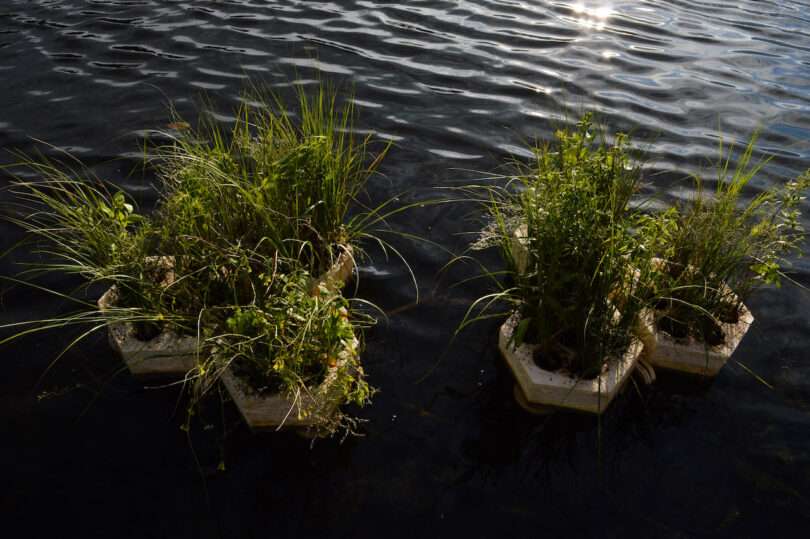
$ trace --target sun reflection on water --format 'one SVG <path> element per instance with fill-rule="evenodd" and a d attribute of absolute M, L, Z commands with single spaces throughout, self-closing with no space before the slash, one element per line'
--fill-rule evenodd
<path fill-rule="evenodd" d="M 601 4 L 587 4 L 579 2 L 572 5 L 571 8 L 577 17 L 576 20 L 579 25 L 589 29 L 600 30 L 604 29 L 607 22 L 614 13 L 613 7 L 609 4 L 599 3 Z"/>

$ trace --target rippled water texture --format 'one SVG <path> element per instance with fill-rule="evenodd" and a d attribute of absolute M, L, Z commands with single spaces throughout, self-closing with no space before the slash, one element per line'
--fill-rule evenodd
<path fill-rule="evenodd" d="M 369 333 L 365 360 L 372 382 L 381 389 L 372 406 L 359 412 L 367 421 L 365 438 L 314 445 L 289 434 L 252 437 L 228 408 L 223 422 L 215 412 L 187 438 L 176 410 L 178 388 L 145 389 L 120 371 L 102 335 L 71 351 L 46 377 L 39 379 L 68 336 L 60 334 L 3 348 L 0 382 L 0 459 L 4 464 L 0 504 L 5 523 L 38 538 L 47 530 L 78 537 L 301 537 L 540 536 L 546 534 L 628 536 L 775 536 L 803 531 L 810 522 L 810 367 L 808 360 L 808 294 L 791 287 L 764 291 L 750 303 L 757 320 L 734 359 L 713 384 L 702 386 L 664 375 L 655 389 L 630 390 L 601 421 L 565 413 L 539 419 L 521 413 L 511 399 L 511 381 L 495 351 L 495 323 L 479 325 L 446 347 L 466 305 L 486 288 L 482 282 L 451 289 L 436 274 L 448 258 L 439 248 L 394 239 L 418 273 L 422 303 L 415 307 L 406 272 L 397 261 L 380 256 L 363 268 L 359 293 L 385 306 L 391 318 Z M 144 138 L 168 123 L 168 103 L 193 120 L 193 99 L 204 94 L 227 111 L 248 79 L 261 80 L 283 92 L 292 80 L 311 82 L 322 76 L 354 88 L 360 131 L 373 131 L 397 143 L 369 194 L 379 200 L 406 190 L 405 201 L 433 196 L 432 187 L 453 185 L 470 175 L 463 170 L 492 170 L 534 137 L 549 137 L 555 123 L 595 109 L 611 130 L 628 130 L 648 153 L 648 194 L 661 204 L 685 194 L 684 176 L 712 164 L 720 140 L 742 142 L 760 128 L 759 150 L 774 159 L 750 191 L 785 182 L 810 166 L 810 4 L 793 1 L 586 1 L 581 3 L 504 0 L 380 2 L 74 0 L 4 1 L 0 7 L 0 144 L 4 150 L 35 150 L 35 138 L 69 151 L 140 199 L 147 209 L 154 202 L 149 177 L 135 168 Z M 468 240 L 470 206 L 421 208 L 391 224 L 395 230 L 423 236 L 459 252 Z M 6 322 L 44 316 L 63 306 L 44 296 L 17 289 L 5 293 L 0 318 Z M 0 252 L 19 240 L 17 232 L 3 224 Z M 798 263 L 793 277 L 808 284 L 808 265 Z M 5 261 L 4 273 L 20 269 Z"/>

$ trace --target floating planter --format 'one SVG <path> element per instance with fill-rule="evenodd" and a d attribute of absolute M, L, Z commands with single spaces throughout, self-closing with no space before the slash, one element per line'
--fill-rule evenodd
<path fill-rule="evenodd" d="M 716 376 L 732 355 L 744 337 L 754 320 L 753 316 L 746 306 L 740 302 L 740 310 L 737 323 L 722 323 L 718 324 L 725 340 L 720 344 L 712 346 L 702 342 L 690 335 L 680 339 L 675 338 L 665 331 L 657 328 L 656 335 L 656 350 L 647 358 L 651 364 L 657 367 L 710 377 Z"/>
<path fill-rule="evenodd" d="M 148 159 L 156 165 L 157 206 L 148 215 L 138 213 L 131 197 L 87 171 L 59 163 L 25 161 L 36 180 L 18 178 L 13 187 L 27 213 L 17 221 L 55 260 L 42 265 L 35 273 L 59 272 L 83 278 L 103 276 L 111 285 L 97 302 L 65 317 L 33 321 L 6 341 L 58 326 L 106 323 L 110 344 L 134 375 L 187 376 L 190 411 L 211 394 L 224 372 L 226 385 L 252 429 L 281 424 L 317 426 L 317 432 L 353 431 L 356 421 L 339 410 L 340 404 L 366 405 L 374 390 L 366 383 L 357 350 L 357 331 L 374 323 L 370 315 L 354 312 L 339 290 L 351 277 L 355 265 L 353 241 L 383 240 L 376 235 L 385 219 L 403 210 L 389 208 L 391 201 L 356 209 L 352 208 L 391 146 L 385 142 L 373 153 L 373 138 L 352 136 L 355 109 L 324 84 L 309 96 L 310 88 L 297 85 L 297 103 L 286 107 L 272 92 L 254 86 L 245 96 L 228 129 L 213 121 L 179 132 Z M 264 392 L 267 387 L 279 389 L 275 396 Z M 256 390 L 242 389 L 244 381 Z"/>
<path fill-rule="evenodd" d="M 621 389 L 629 377 L 643 353 L 644 345 L 640 340 L 634 339 L 621 359 L 608 362 L 606 370 L 600 375 L 592 379 L 579 379 L 561 372 L 552 372 L 539 367 L 532 358 L 536 347 L 525 343 L 517 347 L 513 346 L 512 337 L 520 318 L 515 313 L 499 329 L 499 348 L 503 357 L 509 366 L 517 381 L 515 392 L 516 399 L 521 406 L 533 412 L 543 412 L 542 407 L 567 408 L 601 415 Z"/>
<path fill-rule="evenodd" d="M 135 324 L 130 322 L 116 322 L 108 325 L 108 338 L 111 348 L 119 354 L 131 373 L 136 376 L 183 376 L 196 366 L 200 349 L 197 338 L 188 336 L 180 336 L 176 332 L 165 329 L 152 339 L 144 340 L 138 338 Z M 117 289 L 113 285 L 98 301 L 99 309 L 103 312 L 114 307 L 117 299 Z"/>
<path fill-rule="evenodd" d="M 499 329 L 499 348 L 516 379 L 515 397 L 520 405 L 532 412 L 545 412 L 549 408 L 567 408 L 601 415 L 622 388 L 647 349 L 655 348 L 651 316 L 647 310 L 649 250 L 634 233 L 642 217 L 630 204 L 630 197 L 638 188 L 641 176 L 625 149 L 625 137 L 617 134 L 614 145 L 607 145 L 593 130 L 588 115 L 572 130 L 557 130 L 554 142 L 531 147 L 534 160 L 518 168 L 501 189 L 481 185 L 488 221 L 474 249 L 500 245 L 512 281 L 475 301 L 463 323 L 492 316 L 487 311 L 500 301 L 510 305 L 514 313 Z"/>
<path fill-rule="evenodd" d="M 201 348 L 197 337 L 177 335 L 173 330 L 165 329 L 149 340 L 140 340 L 135 323 L 130 322 L 116 322 L 108 325 L 108 339 L 111 347 L 123 360 L 132 374 L 139 377 L 166 376 L 183 376 L 197 365 Z M 311 294 L 316 293 L 320 286 L 325 286 L 328 291 L 335 292 L 344 286 L 352 276 L 354 265 L 353 250 L 352 246 L 341 246 L 341 252 L 333 266 L 319 278 L 312 280 Z M 98 308 L 103 312 L 115 307 L 118 297 L 117 288 L 112 285 L 98 301 Z M 174 262 L 172 257 L 161 257 L 161 265 L 169 270 L 162 284 L 168 287 L 174 280 L 174 274 L 170 269 Z"/>
<path fill-rule="evenodd" d="M 112 349 L 118 353 L 133 375 L 145 377 L 156 376 L 183 376 L 196 366 L 200 350 L 198 338 L 189 336 L 182 336 L 171 330 L 165 329 L 151 339 L 145 340 L 139 338 L 136 324 L 132 322 L 113 322 L 108 325 L 108 340 Z M 174 266 L 174 258 L 169 256 L 147 257 L 146 262 L 155 264 L 155 268 L 165 272 L 161 281 L 162 286 L 169 286 L 175 281 Z M 99 309 L 102 313 L 116 307 L 118 302 L 118 289 L 114 284 L 101 297 L 97 302 Z"/>
<path fill-rule="evenodd" d="M 288 396 L 278 392 L 258 392 L 228 367 L 223 374 L 221 379 L 247 425 L 254 432 L 277 430 L 283 427 L 317 427 L 324 423 L 324 419 L 336 414 L 341 402 L 336 382 L 339 370 L 345 367 L 348 358 L 357 354 L 359 343 L 355 338 L 347 347 L 335 367 L 330 368 L 323 382 L 309 392 L 302 391 L 296 396 Z"/>

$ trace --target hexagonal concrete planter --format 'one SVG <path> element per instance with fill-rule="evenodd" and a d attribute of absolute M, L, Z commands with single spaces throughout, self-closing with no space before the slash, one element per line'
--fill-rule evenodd
<path fill-rule="evenodd" d="M 121 357 L 132 374 L 138 376 L 183 376 L 197 364 L 198 344 L 197 338 L 177 335 L 174 331 L 165 330 L 150 340 L 144 341 L 136 337 L 136 329 L 134 323 L 110 323 L 108 327 L 108 338 L 110 345 Z M 98 301 L 99 309 L 103 312 L 113 307 L 117 299 L 117 289 L 113 285 Z"/>
<path fill-rule="evenodd" d="M 604 411 L 626 382 L 642 353 L 644 346 L 640 339 L 634 339 L 623 357 L 617 361 L 611 362 L 607 371 L 591 380 L 578 379 L 563 373 L 548 371 L 537 366 L 533 359 L 534 345 L 525 344 L 515 347 L 510 341 L 519 321 L 519 314 L 513 314 L 501 327 L 499 333 L 499 350 L 512 371 L 517 381 L 516 395 L 521 406 L 559 407 L 600 414 Z"/>
<path fill-rule="evenodd" d="M 149 340 L 144 341 L 137 338 L 135 325 L 131 323 L 113 323 L 108 326 L 108 337 L 110 345 L 121 357 L 132 374 L 140 377 L 161 376 L 183 376 L 197 365 L 199 349 L 196 337 L 181 336 L 172 331 L 166 330 Z M 341 252 L 333 266 L 322 276 L 312 281 L 313 294 L 322 283 L 331 291 L 335 291 L 345 285 L 352 276 L 354 265 L 353 250 L 351 246 L 341 246 Z M 103 312 L 115 306 L 117 299 L 117 288 L 113 285 L 98 301 L 99 310 Z M 171 268 L 174 261 L 173 257 L 163 256 L 159 262 L 166 267 Z M 171 270 L 163 282 L 168 286 L 175 279 Z"/>
<path fill-rule="evenodd" d="M 233 372 L 230 366 L 224 372 L 221 379 L 245 421 L 252 431 L 257 432 L 280 429 L 284 427 L 315 427 L 319 424 L 318 417 L 332 415 L 337 411 L 339 404 L 338 395 L 334 394 L 333 389 L 338 367 L 331 368 L 322 383 L 315 387 L 307 394 L 302 393 L 296 398 L 277 393 L 257 393 L 242 379 Z M 360 342 L 355 339 L 347 347 L 345 353 L 354 355 Z M 305 415 L 300 412 L 319 408 L 319 415 Z M 338 365 L 343 364 L 339 360 Z"/>
<path fill-rule="evenodd" d="M 675 339 L 669 334 L 656 328 L 656 336 L 657 344 L 654 353 L 647 359 L 651 364 L 657 367 L 709 377 L 716 376 L 732 355 L 744 337 L 754 320 L 753 316 L 746 306 L 742 303 L 742 310 L 736 323 L 721 323 L 720 326 L 726 339 L 722 344 L 715 346 L 707 346 L 690 336 L 684 339 Z"/>

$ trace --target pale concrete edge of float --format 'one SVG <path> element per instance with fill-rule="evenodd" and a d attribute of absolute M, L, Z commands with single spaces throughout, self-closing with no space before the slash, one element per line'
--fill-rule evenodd
<path fill-rule="evenodd" d="M 607 371 L 592 380 L 577 379 L 562 373 L 545 370 L 536 365 L 533 359 L 534 347 L 525 343 L 515 348 L 510 341 L 519 319 L 517 314 L 513 314 L 499 329 L 499 347 L 501 354 L 511 369 L 528 403 L 571 409 L 599 414 L 604 411 L 626 382 L 642 354 L 645 344 L 642 340 L 635 338 L 622 358 L 609 363 Z M 652 317 L 646 315 L 647 325 Z"/>
<path fill-rule="evenodd" d="M 742 303 L 742 311 L 736 323 L 721 323 L 720 326 L 726 339 L 722 344 L 715 346 L 707 346 L 691 337 L 684 339 L 675 339 L 665 331 L 656 330 L 657 345 L 654 353 L 648 359 L 651 364 L 656 367 L 709 377 L 716 376 L 737 348 L 754 321 L 754 317 L 748 308 Z"/>
<path fill-rule="evenodd" d="M 331 394 L 331 389 L 339 368 L 345 364 L 345 359 L 338 361 L 337 365 L 329 370 L 323 382 L 307 393 L 302 392 L 297 397 L 285 395 L 279 392 L 255 392 L 227 366 L 220 379 L 239 410 L 245 422 L 253 432 L 276 430 L 282 427 L 304 427 L 317 426 L 324 416 L 334 415 L 339 405 L 336 396 Z M 356 338 L 348 344 L 344 353 L 348 355 L 356 354 L 359 342 Z M 317 409 L 321 408 L 321 414 L 306 414 L 301 412 Z M 319 403 L 313 395 L 326 401 Z"/>

